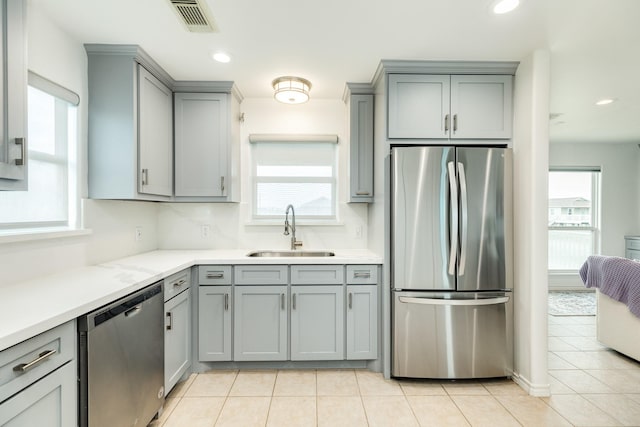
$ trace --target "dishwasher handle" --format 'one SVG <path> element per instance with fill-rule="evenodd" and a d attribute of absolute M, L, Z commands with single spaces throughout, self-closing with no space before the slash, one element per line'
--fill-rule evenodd
<path fill-rule="evenodd" d="M 502 304 L 507 303 L 511 297 L 507 296 L 494 298 L 466 299 L 447 299 L 431 298 L 405 297 L 401 296 L 398 300 L 402 303 L 407 303 L 427 305 L 465 306 L 478 306 Z"/>

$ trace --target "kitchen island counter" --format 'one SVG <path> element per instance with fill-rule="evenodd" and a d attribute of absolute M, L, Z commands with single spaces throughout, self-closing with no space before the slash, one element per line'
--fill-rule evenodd
<path fill-rule="evenodd" d="M 0 301 L 0 351 L 91 311 L 182 270 L 196 265 L 223 264 L 237 265 L 244 264 L 382 264 L 382 258 L 367 250 L 335 250 L 335 257 L 263 257 L 257 258 L 245 256 L 254 249 L 234 249 L 232 250 L 158 250 L 111 261 L 106 263 L 69 270 L 27 281 L 2 286 L 2 297 Z"/>

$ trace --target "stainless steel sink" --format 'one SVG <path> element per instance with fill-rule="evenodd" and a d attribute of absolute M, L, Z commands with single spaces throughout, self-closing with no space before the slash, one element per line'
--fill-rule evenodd
<path fill-rule="evenodd" d="M 250 252 L 245 256 L 252 257 L 330 257 L 335 256 L 335 252 L 325 251 L 307 251 L 289 250 L 279 251 L 261 250 L 257 251 Z"/>

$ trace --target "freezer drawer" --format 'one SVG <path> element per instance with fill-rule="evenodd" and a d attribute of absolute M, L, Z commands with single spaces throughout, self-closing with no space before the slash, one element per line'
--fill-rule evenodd
<path fill-rule="evenodd" d="M 444 293 L 394 292 L 392 336 L 392 376 L 397 377 L 451 379 L 502 377 L 512 375 L 513 359 L 513 305 L 511 293 Z"/>

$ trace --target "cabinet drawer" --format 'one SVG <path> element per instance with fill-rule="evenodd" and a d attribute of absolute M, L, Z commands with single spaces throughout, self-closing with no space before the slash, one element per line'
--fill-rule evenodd
<path fill-rule="evenodd" d="M 209 266 L 202 266 L 198 267 L 198 283 L 206 285 L 231 285 L 231 266 L 207 265 Z"/>
<path fill-rule="evenodd" d="M 0 352 L 0 402 L 26 387 L 74 358 L 76 353 L 75 341 L 76 333 L 75 321 L 70 321 Z"/>
<path fill-rule="evenodd" d="M 640 261 L 640 250 L 636 250 L 628 249 L 626 251 L 626 258 Z"/>
<path fill-rule="evenodd" d="M 234 271 L 235 277 L 234 284 L 239 285 L 272 285 L 287 284 L 288 280 L 287 267 L 286 265 L 249 265 L 247 266 L 235 266 Z"/>
<path fill-rule="evenodd" d="M 309 284 L 309 285 L 330 284 L 344 284 L 344 266 L 340 265 L 293 265 L 291 268 L 291 283 L 300 285 Z"/>
<path fill-rule="evenodd" d="M 378 270 L 377 265 L 346 265 L 346 272 L 347 276 L 346 280 L 347 284 L 377 284 L 378 280 L 378 276 L 377 272 Z"/>
<path fill-rule="evenodd" d="M 182 271 L 174 274 L 164 279 L 164 301 L 167 301 L 184 290 L 189 288 L 191 283 L 191 269 L 186 269 Z"/>
<path fill-rule="evenodd" d="M 640 239 L 626 239 L 626 248 L 629 249 L 640 250 Z"/>

